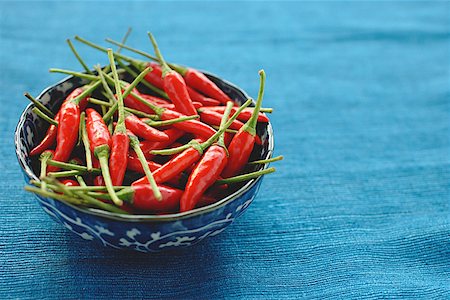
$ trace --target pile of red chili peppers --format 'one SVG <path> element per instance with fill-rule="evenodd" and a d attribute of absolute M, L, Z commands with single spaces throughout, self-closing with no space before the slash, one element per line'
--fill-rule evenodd
<path fill-rule="evenodd" d="M 35 105 L 34 112 L 50 124 L 41 142 L 30 151 L 30 156 L 40 159 L 39 168 L 40 180 L 31 182 L 25 189 L 37 194 L 73 204 L 125 214 L 162 214 L 187 211 L 216 202 L 234 191 L 240 186 L 235 184 L 276 171 L 273 167 L 257 171 L 258 166 L 282 159 L 282 156 L 265 160 L 250 161 L 252 152 L 259 151 L 262 140 L 257 134 L 257 126 L 263 126 L 270 121 L 265 113 L 272 110 L 262 107 L 265 79 L 264 70 L 259 71 L 260 85 L 255 107 L 250 107 L 251 99 L 239 106 L 211 80 L 202 73 L 194 69 L 166 62 L 153 36 L 150 32 L 149 37 L 155 52 L 155 56 L 125 45 L 126 37 L 121 43 L 106 39 L 120 48 L 116 52 L 78 37 L 74 39 L 108 54 L 109 64 L 105 67 L 95 66 L 95 72 L 89 69 L 69 39 L 69 46 L 84 69 L 84 73 L 58 69 L 49 71 L 69 74 L 87 80 L 88 84 L 74 89 L 66 98 L 56 114 L 27 94 L 26 95 Z M 121 49 L 128 49 L 152 61 L 140 60 L 121 54 Z"/>

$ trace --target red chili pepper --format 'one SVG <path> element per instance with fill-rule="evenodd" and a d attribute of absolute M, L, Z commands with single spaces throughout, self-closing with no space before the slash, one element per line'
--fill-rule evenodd
<path fill-rule="evenodd" d="M 140 96 L 145 99 L 150 101 L 158 105 L 161 104 L 171 104 L 170 102 L 160 98 L 150 95 L 140 93 Z"/>
<path fill-rule="evenodd" d="M 253 113 L 254 108 L 247 108 L 239 115 L 237 119 L 242 121 L 244 122 L 248 121 L 251 117 Z M 208 110 L 208 111 L 212 111 L 223 114 L 225 107 L 223 106 L 203 106 L 201 109 L 205 111 Z M 269 122 L 269 118 L 264 114 L 259 112 L 257 121 L 265 123 Z M 233 107 L 232 113 L 234 113 L 236 109 L 234 108 Z"/>
<path fill-rule="evenodd" d="M 190 97 L 191 97 L 192 101 L 196 101 L 201 103 L 206 106 L 215 106 L 220 105 L 221 102 L 215 99 L 210 98 L 206 97 L 195 90 L 188 86 L 187 85 L 187 89 Z"/>
<path fill-rule="evenodd" d="M 155 50 L 155 53 L 161 63 L 163 83 L 164 85 L 164 90 L 167 94 L 169 98 L 175 106 L 176 110 L 181 113 L 189 116 L 192 115 L 196 115 L 197 113 L 187 90 L 186 84 L 182 76 L 178 73 L 170 68 L 165 61 L 158 47 L 153 35 L 149 34 L 152 43 Z"/>
<path fill-rule="evenodd" d="M 225 178 L 232 177 L 242 170 L 247 163 L 253 149 L 255 142 L 257 119 L 260 108 L 261 107 L 264 90 L 265 74 L 263 70 L 259 71 L 260 77 L 260 87 L 256 104 L 252 117 L 249 120 L 238 132 L 234 137 L 230 144 L 228 148 L 229 156 L 229 161 L 225 169 L 221 175 Z"/>
<path fill-rule="evenodd" d="M 154 86 L 162 90 L 164 89 L 164 84 L 162 78 L 162 71 L 161 67 L 158 63 L 154 62 L 151 62 L 147 64 L 152 68 L 152 71 L 145 76 L 144 79 Z"/>
<path fill-rule="evenodd" d="M 183 212 L 193 209 L 198 203 L 205 191 L 215 182 L 222 172 L 227 164 L 228 160 L 226 149 L 222 146 L 218 145 L 213 145 L 207 150 L 198 164 L 189 177 L 184 193 L 180 200 L 180 211 Z"/>
<path fill-rule="evenodd" d="M 192 133 L 208 138 L 212 136 L 216 131 L 208 125 L 201 122 L 197 120 L 189 120 L 173 124 L 172 126 L 183 131 Z M 161 115 L 161 120 L 168 120 L 182 117 L 185 116 L 180 113 L 171 110 L 165 109 Z"/>
<path fill-rule="evenodd" d="M 155 156 L 151 154 L 150 153 L 151 150 L 156 150 L 163 149 L 172 144 L 184 135 L 184 132 L 180 130 L 173 128 L 172 129 L 168 129 L 163 132 L 170 138 L 168 140 L 159 142 L 146 141 L 142 141 L 140 142 L 140 146 L 145 155 L 147 159 L 150 159 Z"/>
<path fill-rule="evenodd" d="M 100 85 L 100 81 L 85 89 L 76 97 L 68 100 L 63 103 L 59 111 L 56 142 L 57 144 L 53 158 L 56 161 L 66 162 L 69 158 L 76 143 L 77 143 L 80 118 L 80 109 L 79 105 L 82 100 Z M 60 169 L 54 166 L 49 166 L 48 172 L 54 172 Z"/>
<path fill-rule="evenodd" d="M 127 162 L 128 160 L 127 167 L 128 169 L 135 172 L 142 173 L 143 175 L 144 171 L 142 165 L 137 156 L 135 152 L 130 152 L 127 157 Z M 147 161 L 149 167 L 152 172 L 156 170 L 161 167 L 161 165 L 155 162 L 151 161 Z"/>
<path fill-rule="evenodd" d="M 30 151 L 30 156 L 33 156 L 41 154 L 44 151 L 50 148 L 54 143 L 56 139 L 57 133 L 57 126 L 52 124 L 51 124 L 48 129 L 44 138 L 39 144 Z M 55 116 L 55 119 L 58 123 L 59 119 L 59 113 Z"/>
<path fill-rule="evenodd" d="M 110 173 L 113 186 L 118 186 L 122 185 L 125 174 L 127 167 L 127 155 L 129 147 L 129 139 L 127 134 L 122 132 L 118 132 L 113 134 L 111 141 L 111 154 L 109 159 Z"/>
<path fill-rule="evenodd" d="M 203 152 L 201 149 L 190 147 L 170 160 L 155 171 L 153 173 L 154 178 L 157 183 L 163 183 L 168 181 L 182 173 L 188 167 L 199 160 Z M 132 183 L 132 185 L 146 184 L 148 181 L 146 177 L 142 177 L 142 178 Z"/>
<path fill-rule="evenodd" d="M 47 149 L 52 146 L 56 139 L 57 135 L 57 126 L 53 125 L 50 125 L 43 140 L 34 148 L 30 152 L 30 156 L 34 156 L 41 153 Z M 74 99 L 84 92 L 84 88 L 77 88 L 68 95 L 64 101 L 65 102 L 69 101 Z M 79 105 L 81 111 L 84 110 L 87 105 L 88 101 L 88 97 L 84 97 L 86 98 L 81 99 Z M 59 111 L 55 117 L 55 121 L 59 122 Z"/>
<path fill-rule="evenodd" d="M 207 124 L 216 126 L 220 125 L 222 114 L 212 111 L 200 109 L 200 111 L 199 109 L 201 121 Z M 229 128 L 234 130 L 238 130 L 244 125 L 241 121 L 235 120 L 230 126 Z"/>
<path fill-rule="evenodd" d="M 63 179 L 65 180 L 61 180 L 61 183 L 65 185 L 66 186 L 79 186 L 79 183 L 77 181 L 70 179 Z"/>
<path fill-rule="evenodd" d="M 108 160 L 110 153 L 111 141 L 111 137 L 108 129 L 101 116 L 98 112 L 90 108 L 86 110 L 87 123 L 86 121 L 86 128 L 88 135 L 91 150 L 99 160 L 104 181 L 107 188 L 109 194 L 116 205 L 121 206 L 123 203 L 117 196 L 114 191 L 109 168 L 108 164 Z"/>
<path fill-rule="evenodd" d="M 184 74 L 183 74 L 186 84 L 194 89 L 199 91 L 204 94 L 210 97 L 219 101 L 223 104 L 227 103 L 229 101 L 234 101 L 230 97 L 223 92 L 219 87 L 202 73 L 192 68 L 187 68 Z"/>
<path fill-rule="evenodd" d="M 65 162 L 69 159 L 71 154 L 74 147 L 77 142 L 78 136 L 78 130 L 80 118 L 80 110 L 78 105 L 72 101 L 68 101 L 63 103 L 59 112 L 59 121 L 57 129 L 57 138 L 56 136 L 57 144 L 53 160 Z M 60 169 L 54 166 L 48 166 L 48 172 L 54 172 Z"/>
<path fill-rule="evenodd" d="M 101 175 L 96 175 L 93 180 L 93 184 L 96 186 L 105 186 L 105 181 L 104 183 L 103 176 Z M 92 164 L 94 168 L 100 168 L 100 164 L 98 160 L 95 156 L 96 155 L 92 155 Z"/>
<path fill-rule="evenodd" d="M 235 119 L 237 115 L 233 115 L 229 120 L 225 120 L 224 118 L 228 119 L 229 113 L 231 109 L 231 106 L 228 106 L 228 110 L 225 114 L 220 125 L 220 130 L 217 132 L 206 141 L 200 144 L 196 141 L 191 142 L 191 146 L 170 160 L 166 163 L 160 168 L 153 173 L 154 178 L 157 183 L 162 183 L 167 181 L 173 178 L 188 168 L 193 164 L 197 162 L 201 157 L 204 151 L 219 138 L 219 144 L 223 146 L 222 135 L 228 127 Z M 145 178 L 141 178 L 133 184 L 145 183 L 147 182 Z"/>
<path fill-rule="evenodd" d="M 153 196 L 152 188 L 148 183 L 143 185 L 135 185 L 130 187 L 133 192 L 130 200 L 132 207 L 142 210 L 158 212 L 169 212 L 176 211 L 179 205 L 179 201 L 184 191 L 177 189 L 162 185 L 157 185 L 162 195 L 162 200 L 158 201 L 154 195 Z"/>
<path fill-rule="evenodd" d="M 143 122 L 139 118 L 129 112 L 127 115 L 126 113 L 125 123 L 126 127 L 134 134 L 140 137 L 150 141 L 165 141 L 170 138 L 165 133 L 154 128 Z"/>

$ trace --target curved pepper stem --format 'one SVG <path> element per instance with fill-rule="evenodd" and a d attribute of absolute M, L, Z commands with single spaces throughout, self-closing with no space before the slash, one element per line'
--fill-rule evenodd
<path fill-rule="evenodd" d="M 70 39 L 67 39 L 66 41 L 68 44 L 71 50 L 75 56 L 78 61 L 88 74 L 93 74 L 92 72 L 84 61 L 79 54 L 75 48 L 73 44 Z"/>
<path fill-rule="evenodd" d="M 236 183 L 246 181 L 263 175 L 272 173 L 276 171 L 276 169 L 272 167 L 267 169 L 266 169 L 241 175 L 224 179 L 220 180 L 218 180 L 214 183 L 221 185 L 221 184 L 225 184 Z"/>
<path fill-rule="evenodd" d="M 248 163 L 249 164 L 251 165 L 256 164 L 263 164 L 279 161 L 284 159 L 284 158 L 281 154 L 280 156 L 274 157 L 269 159 L 253 161 Z"/>
<path fill-rule="evenodd" d="M 219 137 L 221 135 L 225 132 L 228 128 L 236 119 L 242 111 L 252 103 L 251 99 L 248 99 L 244 104 L 240 106 L 232 116 L 228 120 L 221 129 L 220 129 L 206 141 L 205 142 L 201 144 L 201 146 L 204 150 L 214 143 Z"/>
<path fill-rule="evenodd" d="M 41 166 L 40 173 L 40 178 L 41 180 L 46 176 L 47 168 L 48 161 L 52 158 L 53 154 L 53 152 L 51 151 L 44 151 L 40 156 L 40 163 L 41 161 L 40 168 Z M 46 184 L 47 183 L 43 182 L 42 183 L 41 189 L 44 190 L 46 189 Z"/>
<path fill-rule="evenodd" d="M 118 115 L 118 119 L 117 124 L 115 128 L 115 133 L 119 133 L 120 132 L 125 133 L 126 131 L 125 120 L 125 114 L 123 98 L 122 91 L 117 72 L 115 63 L 112 49 L 107 49 L 108 59 L 109 57 L 110 66 L 113 76 L 115 87 L 117 99 Z"/>
<path fill-rule="evenodd" d="M 243 127 L 243 129 L 251 134 L 254 135 L 256 134 L 256 128 L 258 116 L 262 103 L 264 93 L 265 83 L 265 74 L 264 70 L 260 70 L 259 72 L 260 78 L 260 84 L 257 101 L 251 117 Z"/>
<path fill-rule="evenodd" d="M 225 124 L 228 119 L 234 104 L 234 103 L 230 101 L 228 102 L 227 103 L 226 108 L 222 117 L 219 129 L 219 131 L 225 129 L 225 130 L 228 128 L 224 128 Z M 225 131 L 224 130 L 220 136 L 219 135 L 218 145 L 219 145 L 225 149 L 226 149 L 224 138 Z"/>
<path fill-rule="evenodd" d="M 108 162 L 110 149 L 108 145 L 104 145 L 97 147 L 95 150 L 95 154 L 98 159 L 100 163 L 102 173 L 108 193 L 110 194 L 112 200 L 117 206 L 121 206 L 123 205 L 123 201 L 119 199 L 115 193 L 112 182 L 109 170 Z"/>
<path fill-rule="evenodd" d="M 138 49 L 125 45 L 124 43 L 120 43 L 109 38 L 105 40 L 110 43 L 123 48 L 140 55 L 150 59 L 154 61 L 158 61 L 159 62 L 158 58 L 148 53 Z M 170 63 L 168 63 L 169 67 L 177 72 L 183 76 L 185 75 L 188 69 L 185 67 L 176 64 Z"/>
<path fill-rule="evenodd" d="M 156 56 L 158 59 L 161 65 L 162 69 L 162 77 L 165 77 L 168 73 L 172 71 L 172 70 L 169 66 L 164 59 L 162 55 L 155 39 L 152 33 L 148 32 L 148 35 L 150 39 L 154 49 Z"/>
<path fill-rule="evenodd" d="M 159 201 L 163 200 L 162 199 L 162 195 L 155 181 L 151 171 L 149 167 L 144 154 L 141 149 L 139 144 L 139 140 L 136 136 L 129 134 L 130 144 L 137 155 L 139 160 L 140 160 L 142 166 L 145 174 L 152 188 L 154 196 Z"/>
<path fill-rule="evenodd" d="M 54 116 L 56 115 L 40 102 L 38 101 L 32 96 L 27 92 L 23 94 L 25 95 L 24 96 L 30 100 L 34 105 L 47 115 L 52 118 L 56 117 Z"/>

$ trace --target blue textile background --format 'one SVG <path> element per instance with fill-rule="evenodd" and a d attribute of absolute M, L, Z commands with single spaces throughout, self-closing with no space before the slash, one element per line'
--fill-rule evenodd
<path fill-rule="evenodd" d="M 250 2 L 43 2 L 1 1 L 0 6 L 0 169 L 0 298 L 235 298 L 397 298 L 450 298 L 450 247 L 449 205 L 450 193 L 450 2 Z M 91 245 L 52 221 L 38 206 L 33 197 L 22 190 L 23 180 L 13 150 L 13 131 L 19 115 L 28 103 L 21 94 L 27 90 L 34 95 L 63 76 L 46 73 L 50 66 L 81 70 L 64 41 L 76 34 L 100 43 L 105 36 L 120 40 L 129 25 L 134 29 L 128 44 L 150 49 L 145 33 L 148 29 L 154 32 L 167 59 L 210 71 L 242 87 L 255 97 L 258 86 L 258 70 L 263 67 L 267 73 L 267 88 L 264 106 L 276 108 L 272 118 L 276 134 L 276 154 L 285 154 L 285 160 L 277 164 L 277 173 L 266 177 L 259 195 L 246 214 L 222 234 L 182 251 L 152 255 L 113 251 Z M 106 62 L 105 56 L 86 47 L 78 46 L 90 64 Z"/>

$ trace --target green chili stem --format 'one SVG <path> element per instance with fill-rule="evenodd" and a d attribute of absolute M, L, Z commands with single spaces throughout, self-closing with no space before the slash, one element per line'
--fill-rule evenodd
<path fill-rule="evenodd" d="M 160 62 L 158 58 L 148 53 L 138 49 L 128 46 L 113 40 L 107 37 L 106 41 L 112 44 L 123 47 L 123 48 L 135 53 L 152 60 Z M 187 68 L 174 64 L 168 63 L 168 65 L 179 73 L 184 76 L 184 75 L 187 71 Z"/>
<path fill-rule="evenodd" d="M 229 128 L 225 130 L 225 132 L 232 133 L 234 134 L 238 132 L 238 130 L 229 129 Z M 221 129 L 220 128 L 220 126 L 212 125 L 211 127 L 217 130 Z"/>
<path fill-rule="evenodd" d="M 148 35 L 150 39 L 152 44 L 157 58 L 161 65 L 162 69 L 162 77 L 164 77 L 173 70 L 169 67 L 169 66 L 164 59 L 155 39 L 152 33 L 148 32 Z"/>
<path fill-rule="evenodd" d="M 78 190 L 72 190 L 71 188 L 62 184 L 60 185 L 53 185 L 54 188 L 69 194 L 65 194 L 65 196 L 70 195 L 76 196 L 81 198 L 81 199 L 85 201 L 79 204 L 85 204 L 83 205 L 89 204 L 97 208 L 99 208 L 108 211 L 117 213 L 128 214 L 127 212 L 120 209 L 115 206 L 98 200 L 86 194 L 82 191 Z M 79 181 L 80 185 L 85 183 L 81 176 L 77 176 L 77 180 Z"/>
<path fill-rule="evenodd" d="M 134 194 L 134 190 L 130 187 L 127 188 L 122 190 L 116 193 L 118 197 L 122 200 L 126 202 L 132 202 L 132 199 Z M 87 194 L 93 197 L 100 199 L 107 200 L 111 200 L 110 195 L 108 194 L 98 192 L 94 192 L 90 191 L 92 192 L 87 192 Z"/>
<path fill-rule="evenodd" d="M 79 36 L 75 36 L 75 39 L 80 42 L 85 44 L 100 51 L 107 53 L 107 48 L 102 47 L 94 43 L 80 37 Z M 145 62 L 138 60 L 135 59 L 116 52 L 117 53 L 113 53 L 115 57 L 122 59 L 131 63 L 137 64 L 142 66 L 142 65 L 146 64 Z"/>
<path fill-rule="evenodd" d="M 56 179 L 57 178 L 51 177 L 45 177 L 41 180 L 44 182 L 52 186 L 52 190 L 59 192 L 71 197 L 75 197 L 74 193 L 70 191 L 66 190 L 66 186 L 61 182 Z"/>
<path fill-rule="evenodd" d="M 66 196 L 66 195 L 59 194 L 45 190 L 29 186 L 25 186 L 24 188 L 26 191 L 34 193 L 40 195 L 44 197 L 51 198 L 61 201 L 71 203 L 69 204 L 80 205 L 84 203 L 79 199 L 74 198 Z"/>
<path fill-rule="evenodd" d="M 88 167 L 78 165 L 74 164 L 57 161 L 53 160 L 49 160 L 48 163 L 50 165 L 54 166 L 67 170 L 74 170 L 83 172 L 91 172 L 95 174 L 100 174 L 101 172 L 101 170 L 97 168 L 92 168 L 91 171 L 88 170 Z"/>
<path fill-rule="evenodd" d="M 113 93 L 105 79 L 104 75 L 104 71 L 102 71 L 99 65 L 95 65 L 94 67 L 98 74 L 102 83 L 102 85 L 107 95 L 107 97 L 110 101 L 110 103 L 114 103 L 116 101 L 114 93 Z"/>
<path fill-rule="evenodd" d="M 257 122 L 258 116 L 262 103 L 264 93 L 265 83 L 265 74 L 264 70 L 260 70 L 259 72 L 260 78 L 260 85 L 257 99 L 256 104 L 251 117 L 244 126 L 244 130 L 245 130 L 254 135 L 255 133 Z"/>
<path fill-rule="evenodd" d="M 101 83 L 99 80 L 94 83 L 91 83 L 90 85 L 82 87 L 85 88 L 83 92 L 75 98 L 71 100 L 74 103 L 78 105 L 80 101 L 91 94 Z"/>
<path fill-rule="evenodd" d="M 179 147 L 167 149 L 159 150 L 154 150 L 150 151 L 151 154 L 158 155 L 170 155 L 178 153 L 183 151 L 190 147 L 198 147 L 199 152 L 203 151 L 215 142 L 220 135 L 228 128 L 241 112 L 253 102 L 249 99 L 241 106 L 240 106 L 229 120 L 225 123 L 223 128 L 218 131 L 206 141 L 200 144 L 194 140 L 187 144 Z"/>
<path fill-rule="evenodd" d="M 240 182 L 249 180 L 267 174 L 275 172 L 275 168 L 271 167 L 271 168 L 266 169 L 241 175 L 224 179 L 218 180 L 214 183 L 219 184 L 227 184 Z"/>
<path fill-rule="evenodd" d="M 150 153 L 154 155 L 171 155 L 179 153 L 191 147 L 192 147 L 192 140 L 190 143 L 177 147 L 172 148 L 168 149 L 155 150 L 151 150 Z"/>
<path fill-rule="evenodd" d="M 260 112 L 268 113 L 272 113 L 273 112 L 273 108 L 260 108 Z"/>
<path fill-rule="evenodd" d="M 78 61 L 82 66 L 88 74 L 92 74 L 92 72 L 81 57 L 73 45 L 70 39 L 68 39 L 66 40 L 71 50 L 75 56 Z"/>
<path fill-rule="evenodd" d="M 117 100 L 118 112 L 118 119 L 115 131 L 116 133 L 121 132 L 125 133 L 126 132 L 125 121 L 125 116 L 124 105 L 121 86 L 117 72 L 115 63 L 112 49 L 108 49 L 107 51 L 108 57 L 110 63 L 110 67 L 112 72 L 115 86 Z"/>
<path fill-rule="evenodd" d="M 153 85 L 147 81 L 145 80 L 144 79 L 141 83 L 145 85 L 148 88 L 163 98 L 169 100 L 169 98 L 167 94 L 162 90 Z M 136 78 L 139 75 L 129 67 L 122 62 L 122 61 L 118 59 L 117 61 L 120 67 L 124 69 L 131 75 Z"/>
<path fill-rule="evenodd" d="M 37 100 L 27 92 L 23 94 L 25 95 L 24 96 L 30 100 L 33 104 L 48 116 L 52 118 L 56 115 L 40 102 Z"/>
<path fill-rule="evenodd" d="M 41 166 L 40 173 L 40 179 L 44 178 L 46 176 L 47 170 L 47 164 L 48 162 L 51 158 L 53 156 L 51 152 L 47 151 L 44 151 L 40 156 L 40 162 L 41 160 L 40 168 Z M 44 191 L 46 188 L 46 184 L 43 182 L 42 186 L 41 187 Z"/>
<path fill-rule="evenodd" d="M 99 79 L 98 76 L 94 75 L 87 74 L 78 72 L 73 72 L 63 69 L 55 68 L 51 68 L 50 67 L 49 72 L 54 73 L 60 73 L 76 76 L 73 74 L 75 73 L 77 74 L 76 77 L 83 78 L 81 79 L 86 79 L 91 81 L 95 81 Z"/>
<path fill-rule="evenodd" d="M 145 113 L 138 110 L 126 107 L 125 106 L 125 110 L 138 116 L 148 118 L 152 120 L 158 119 L 158 116 Z M 112 105 L 111 103 L 107 102 L 94 98 L 90 97 L 89 100 L 91 103 L 103 106 L 111 107 Z"/>
<path fill-rule="evenodd" d="M 151 171 L 149 167 L 143 152 L 142 151 L 140 147 L 138 138 L 137 137 L 133 135 L 129 135 L 130 140 L 130 144 L 137 155 L 139 160 L 140 161 L 143 168 L 145 174 L 152 188 L 154 196 L 159 201 L 163 200 L 162 199 L 162 195 L 155 181 Z"/>
<path fill-rule="evenodd" d="M 122 39 L 121 43 L 124 44 L 125 44 L 128 38 L 131 33 L 132 29 L 130 26 L 127 30 L 127 31 Z M 107 73 L 110 71 L 110 65 L 104 68 L 104 72 Z M 117 50 L 115 51 L 118 53 L 120 53 L 123 47 L 119 46 Z"/>
<path fill-rule="evenodd" d="M 36 107 L 35 106 L 32 110 L 35 114 L 47 122 L 53 125 L 58 126 L 58 122 L 48 116 L 38 108 Z"/>
<path fill-rule="evenodd" d="M 77 192 L 76 195 L 80 197 L 93 206 L 94 206 L 101 209 L 115 213 L 124 214 L 130 214 L 114 205 L 108 204 L 110 203 L 105 203 L 83 192 Z"/>
<path fill-rule="evenodd" d="M 222 117 L 219 130 L 223 130 L 219 137 L 217 144 L 226 149 L 224 138 L 224 135 L 226 128 L 224 128 L 224 127 L 233 107 L 234 103 L 230 101 L 226 103 L 226 108 Z"/>
<path fill-rule="evenodd" d="M 109 153 L 109 149 L 108 145 L 103 145 L 106 147 L 100 146 L 98 146 L 95 152 L 98 159 L 100 163 L 102 173 L 108 193 L 111 195 L 111 199 L 117 206 L 121 206 L 123 205 L 123 201 L 119 199 L 115 193 L 111 179 L 108 163 Z"/>
<path fill-rule="evenodd" d="M 245 108 L 249 106 L 252 102 L 249 98 L 244 104 L 239 107 L 236 111 L 228 120 L 221 129 L 211 136 L 208 140 L 201 144 L 201 146 L 203 150 L 207 148 L 213 143 L 214 143 L 221 134 L 226 130 Z"/>
<path fill-rule="evenodd" d="M 284 158 L 281 154 L 280 156 L 274 157 L 269 159 L 253 161 L 248 163 L 249 164 L 263 164 L 279 161 L 284 159 Z"/>
<path fill-rule="evenodd" d="M 140 83 L 147 73 L 148 74 L 151 70 L 150 66 L 146 68 L 134 79 L 132 83 L 127 86 L 122 95 L 122 99 L 126 98 L 131 92 L 134 97 L 135 93 L 132 93 L 132 91 L 136 86 L 136 85 Z M 111 118 L 113 114 L 114 114 L 118 107 L 118 102 L 115 102 L 112 106 L 108 112 L 104 117 L 104 119 L 107 118 L 107 119 Z M 115 80 L 110 78 L 111 77 L 106 74 L 104 74 L 105 78 L 109 80 L 113 80 L 113 81 L 115 85 Z M 122 85 L 119 80 L 119 85 Z M 119 86 L 119 90 L 121 90 L 120 88 Z"/>
<path fill-rule="evenodd" d="M 46 175 L 56 178 L 67 177 L 69 177 L 77 175 L 81 175 L 87 172 L 75 170 L 70 170 L 68 171 L 50 172 Z"/>
<path fill-rule="evenodd" d="M 149 120 L 144 122 L 148 124 L 149 125 L 154 127 L 165 126 L 170 125 L 182 122 L 199 118 L 199 116 L 198 115 L 194 115 L 192 116 L 185 116 L 168 120 L 161 121 L 157 121 Z"/>
<path fill-rule="evenodd" d="M 90 142 L 87 133 L 85 118 L 85 112 L 82 112 L 80 118 L 80 127 L 81 137 L 83 144 L 85 152 L 86 162 L 87 171 L 91 173 L 93 169 L 92 158 L 92 153 L 90 147 Z"/>
<path fill-rule="evenodd" d="M 85 186 L 79 185 L 81 186 L 66 186 L 67 189 L 72 190 L 76 192 L 83 191 L 107 191 L 107 187 L 105 186 Z M 129 188 L 129 186 L 113 186 L 114 190 L 121 190 L 127 188 Z M 42 182 L 31 180 L 30 183 L 36 186 L 40 187 L 42 184 Z M 80 175 L 76 175 L 77 180 L 83 177 Z M 53 185 L 49 185 L 50 188 Z"/>
<path fill-rule="evenodd" d="M 81 187 L 86 187 L 87 185 L 84 180 L 82 176 L 81 175 L 77 175 L 76 177 L 75 175 L 76 180 L 77 180 Z"/>

